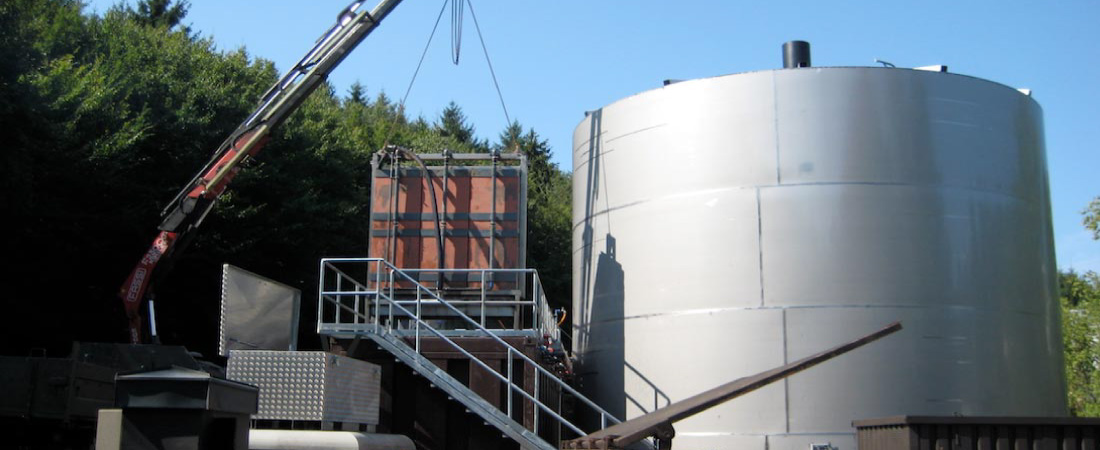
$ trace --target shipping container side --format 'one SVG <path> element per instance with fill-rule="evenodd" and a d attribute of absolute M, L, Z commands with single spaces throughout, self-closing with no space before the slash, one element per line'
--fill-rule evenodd
<path fill-rule="evenodd" d="M 526 171 L 524 166 L 431 166 L 429 177 L 420 168 L 400 167 L 395 172 L 390 165 L 376 165 L 373 172 L 371 202 L 369 256 L 390 260 L 397 268 L 423 270 L 419 275 L 420 282 L 434 282 L 439 276 L 434 269 L 521 269 L 525 267 L 524 235 L 526 230 Z M 450 273 L 446 275 L 446 287 L 481 289 L 481 275 L 475 273 Z M 500 279 L 498 274 L 496 281 L 486 287 L 496 290 L 514 288 L 516 280 Z M 443 234 L 442 250 L 439 244 L 439 231 Z"/>

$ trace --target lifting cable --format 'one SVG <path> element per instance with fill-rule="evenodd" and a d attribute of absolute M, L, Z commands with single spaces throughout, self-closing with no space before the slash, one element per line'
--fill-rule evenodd
<path fill-rule="evenodd" d="M 390 141 L 396 128 L 397 123 L 403 112 L 404 106 L 422 66 L 443 15 L 450 0 L 445 0 L 438 15 L 407 88 L 399 103 L 396 111 L 387 130 L 383 143 L 382 151 L 393 150 L 391 162 L 392 166 L 391 171 L 396 172 L 399 161 L 399 153 L 403 153 L 395 146 L 391 146 Z M 443 239 L 439 214 L 436 208 L 435 191 L 429 177 L 429 186 L 433 199 L 432 205 L 435 216 L 436 229 L 440 245 L 439 256 L 439 268 L 442 269 L 442 244 Z M 393 241 L 393 248 L 396 253 L 396 216 L 387 228 L 387 247 Z M 391 194 L 391 210 L 397 207 Z M 423 167 L 423 162 L 416 156 L 416 162 Z M 404 151 L 405 154 L 415 156 L 412 151 Z M 425 169 L 425 176 L 429 176 L 430 172 Z"/>
<path fill-rule="evenodd" d="M 451 27 L 451 39 L 452 61 L 454 65 L 459 65 L 462 35 L 463 9 L 464 3 L 462 0 L 457 0 L 451 3 L 452 7 Z"/>
<path fill-rule="evenodd" d="M 398 105 L 398 114 L 395 114 L 384 141 L 383 149 L 388 146 L 398 119 L 403 112 L 405 104 L 418 75 L 426 58 L 426 56 L 443 15 L 450 0 L 444 0 L 444 1 L 428 39 L 425 45 L 416 67 L 404 94 L 401 99 Z"/>
<path fill-rule="evenodd" d="M 425 60 L 426 56 L 448 4 L 452 6 L 451 10 L 452 22 L 452 63 L 458 64 L 460 54 L 462 25 L 465 9 L 468 8 L 471 14 L 486 61 L 506 122 L 506 126 L 511 126 L 512 122 L 494 69 L 491 60 L 487 47 L 472 5 L 471 0 L 444 0 L 433 27 L 407 88 L 398 105 L 398 113 L 403 110 L 412 88 Z M 395 115 L 384 140 L 383 148 L 388 146 L 398 119 L 400 115 Z M 461 6 L 465 1 L 465 7 Z"/>
<path fill-rule="evenodd" d="M 452 5 L 451 12 L 452 29 L 451 40 L 451 55 L 453 64 L 459 64 L 461 45 L 462 25 L 465 7 L 469 8 L 500 104 L 509 127 L 512 123 L 497 77 L 493 68 L 486 44 L 470 0 L 444 0 L 444 1 L 407 88 L 398 105 L 383 143 L 383 149 L 391 149 L 390 142 L 413 86 L 425 60 L 426 56 L 448 4 Z M 414 160 L 425 172 L 432 198 L 432 204 L 439 246 L 439 265 L 441 270 L 443 265 L 443 237 L 434 186 L 431 182 L 431 173 L 420 158 L 410 151 L 405 149 L 399 149 Z M 398 160 L 397 147 L 394 147 L 395 151 L 392 163 L 397 164 Z M 388 244 L 391 236 L 387 236 Z M 396 241 L 396 234 L 392 237 Z"/>
<path fill-rule="evenodd" d="M 512 121 L 508 113 L 502 93 L 490 59 L 489 54 L 472 5 L 469 0 L 465 0 L 470 11 L 485 57 L 503 112 L 507 121 L 507 126 L 512 126 Z M 463 0 L 455 0 L 459 2 Z"/>

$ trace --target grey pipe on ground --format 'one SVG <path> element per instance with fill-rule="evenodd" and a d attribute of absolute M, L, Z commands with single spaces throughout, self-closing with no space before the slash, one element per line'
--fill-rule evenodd
<path fill-rule="evenodd" d="M 366 433 L 339 431 L 279 430 L 263 430 L 251 429 L 249 433 L 249 450 L 415 450 L 415 446 L 410 438 L 403 435 Z"/>

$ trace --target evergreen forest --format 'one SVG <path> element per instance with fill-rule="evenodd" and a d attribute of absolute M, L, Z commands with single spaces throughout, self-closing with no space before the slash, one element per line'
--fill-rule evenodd
<path fill-rule="evenodd" d="M 5 219 L 4 248 L 10 262 L 5 274 L 2 354 L 66 356 L 73 341 L 126 342 L 126 320 L 118 294 L 123 281 L 156 236 L 161 210 L 206 162 L 221 143 L 256 106 L 256 102 L 279 77 L 273 63 L 242 48 L 225 50 L 183 26 L 188 4 L 166 0 L 143 0 L 132 6 L 121 4 L 100 15 L 88 13 L 79 0 L 8 0 L 0 3 L 0 126 Z M 245 166 L 202 225 L 195 240 L 156 287 L 158 333 L 165 344 L 182 345 L 210 356 L 216 347 L 222 263 L 228 263 L 296 287 L 303 292 L 302 324 L 312 324 L 318 260 L 330 256 L 365 256 L 367 252 L 371 157 L 387 143 L 427 152 L 521 151 L 527 155 L 530 169 L 528 224 L 528 266 L 540 269 L 550 301 L 561 307 L 569 304 L 570 176 L 551 162 L 548 141 L 516 121 L 499 133 L 495 142 L 480 138 L 458 104 L 441 102 L 438 117 L 407 117 L 395 99 L 357 83 L 342 93 L 325 84 L 276 130 L 262 152 Z M 300 348 L 320 347 L 310 325 L 301 326 Z"/>

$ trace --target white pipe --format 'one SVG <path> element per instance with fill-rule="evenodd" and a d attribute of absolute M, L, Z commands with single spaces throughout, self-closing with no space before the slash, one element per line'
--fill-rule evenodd
<path fill-rule="evenodd" d="M 345 431 L 266 430 L 251 429 L 249 433 L 249 450 L 415 450 L 414 444 L 408 437 L 401 435 L 349 432 Z"/>

